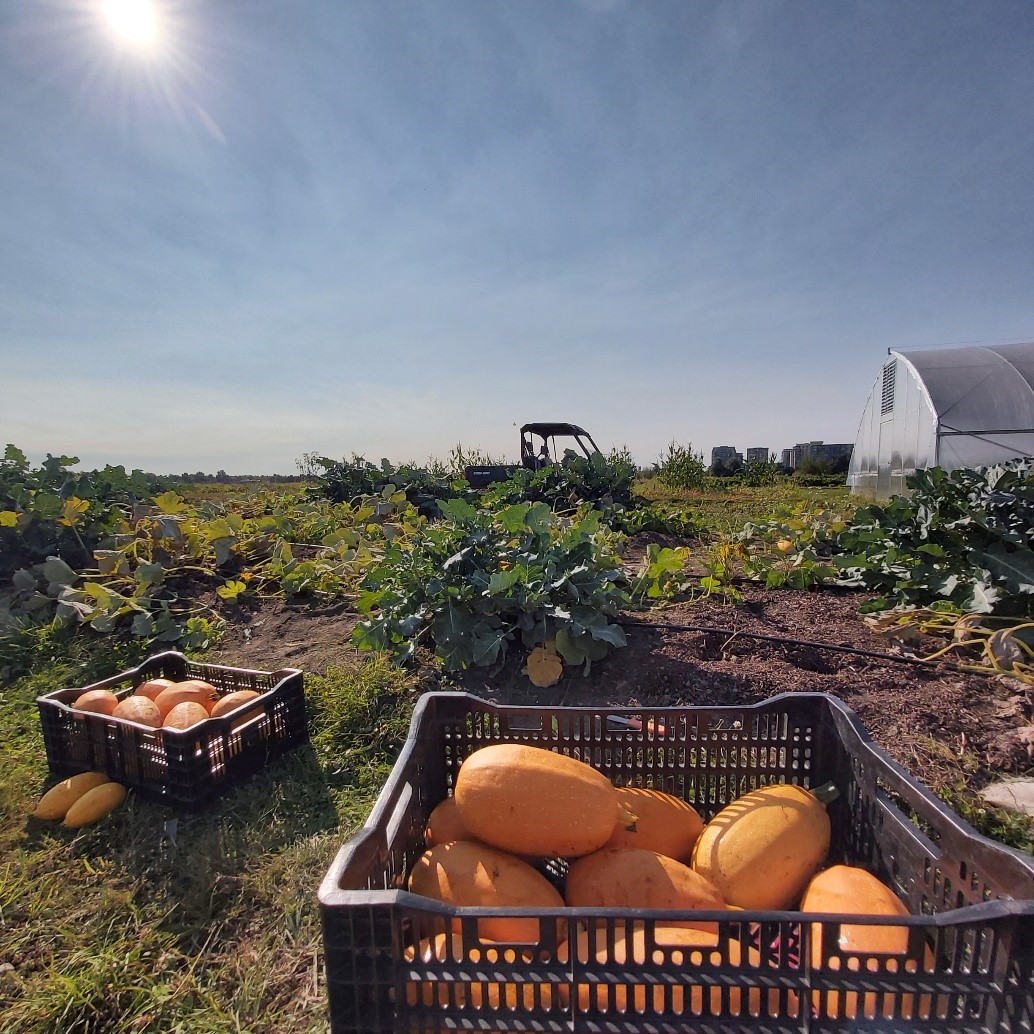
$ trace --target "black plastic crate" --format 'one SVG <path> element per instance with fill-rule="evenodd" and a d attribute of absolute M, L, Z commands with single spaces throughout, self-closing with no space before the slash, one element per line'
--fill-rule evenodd
<path fill-rule="evenodd" d="M 676 1032 L 911 1031 L 1031 1032 L 1034 1009 L 1034 859 L 978 835 L 872 742 L 851 709 L 825 694 L 785 694 L 754 706 L 629 709 L 497 706 L 463 693 L 429 693 L 419 701 L 405 745 L 364 829 L 342 847 L 319 888 L 332 1034 L 441 1031 L 586 1032 L 593 1034 L 672 1034 Z M 694 914 L 718 924 L 719 943 L 699 951 L 656 943 L 654 924 L 686 913 L 611 909 L 501 910 L 451 907 L 404 891 L 408 870 L 424 849 L 423 830 L 432 808 L 450 793 L 463 758 L 484 745 L 504 741 L 531 743 L 586 761 L 620 785 L 650 786 L 690 801 L 706 820 L 736 797 L 769 783 L 794 782 L 810 788 L 834 780 L 841 796 L 828 807 L 833 828 L 830 861 L 865 866 L 896 890 L 914 915 L 890 919 L 829 915 L 803 922 L 799 912 L 722 912 Z M 908 927 L 908 951 L 902 955 L 854 955 L 838 950 L 840 923 Z M 494 915 L 540 915 L 540 938 L 535 944 L 493 944 L 479 941 L 477 919 Z M 641 959 L 615 958 L 614 935 L 638 929 L 647 949 Z M 460 925 L 444 957 L 423 961 L 417 946 Z M 822 930 L 822 965 L 812 966 L 811 941 L 814 929 Z M 562 883 L 563 865 L 546 870 Z"/>
<path fill-rule="evenodd" d="M 308 740 L 302 671 L 293 668 L 268 672 L 194 662 L 172 650 L 152 657 L 136 668 L 87 686 L 58 690 L 36 698 L 50 771 L 59 778 L 94 769 L 154 800 L 180 809 L 198 808 L 265 767 L 268 763 Z M 70 706 L 81 693 L 94 689 L 109 689 L 121 699 L 132 694 L 142 682 L 161 677 L 176 681 L 195 678 L 210 682 L 221 695 L 248 688 L 261 695 L 230 715 L 207 720 L 187 730 L 152 729 L 108 715 L 79 713 Z"/>

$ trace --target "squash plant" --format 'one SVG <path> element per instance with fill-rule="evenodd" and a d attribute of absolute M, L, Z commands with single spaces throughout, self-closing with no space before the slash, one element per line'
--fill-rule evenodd
<path fill-rule="evenodd" d="M 862 587 L 879 594 L 866 610 L 908 606 L 934 606 L 974 613 L 993 613 L 1015 617 L 1034 617 L 1034 460 L 1024 459 L 983 468 L 948 471 L 938 467 L 918 472 L 908 478 L 909 497 L 896 496 L 884 504 L 874 504 L 858 510 L 849 524 L 832 541 L 840 584 Z"/>
<path fill-rule="evenodd" d="M 420 530 L 409 540 L 390 543 L 381 562 L 365 573 L 358 608 L 366 617 L 352 636 L 358 648 L 387 650 L 400 663 L 413 655 L 418 643 L 430 647 L 448 671 L 501 663 L 511 645 L 520 642 L 527 650 L 551 641 L 567 663 L 589 665 L 626 642 L 623 629 L 612 620 L 627 600 L 614 534 L 606 529 L 595 511 L 576 519 L 557 515 L 543 502 L 521 502 L 493 511 L 473 507 L 462 499 L 441 502 L 442 520 Z"/>

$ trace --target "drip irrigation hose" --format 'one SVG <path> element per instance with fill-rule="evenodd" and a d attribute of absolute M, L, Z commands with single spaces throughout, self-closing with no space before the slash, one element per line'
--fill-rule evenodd
<path fill-rule="evenodd" d="M 631 619 L 622 619 L 621 625 L 639 627 L 661 631 L 690 632 L 720 635 L 729 639 L 744 637 L 777 644 L 805 647 L 851 654 L 881 661 L 909 664 L 930 668 L 937 667 L 937 662 L 920 658 L 895 655 L 836 644 L 769 635 L 732 629 L 665 622 L 653 622 Z"/>

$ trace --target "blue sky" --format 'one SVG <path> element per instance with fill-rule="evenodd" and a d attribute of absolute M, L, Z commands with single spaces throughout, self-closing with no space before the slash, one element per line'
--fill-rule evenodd
<path fill-rule="evenodd" d="M 292 473 L 303 452 L 423 461 L 462 444 L 515 459 L 518 424 L 531 420 L 569 420 L 586 426 L 603 449 L 626 445 L 646 464 L 671 442 L 785 448 L 800 440 L 851 441 L 886 349 L 1034 339 L 1034 3 L 930 0 L 696 2 L 655 0 L 153 0 L 159 27 L 153 48 L 139 49 L 113 32 L 98 0 L 2 0 L 0 29 L 0 436 L 40 459 L 47 451 L 160 472 Z"/>

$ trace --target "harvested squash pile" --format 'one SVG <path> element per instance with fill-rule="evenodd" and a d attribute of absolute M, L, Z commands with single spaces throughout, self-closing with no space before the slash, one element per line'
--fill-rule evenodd
<path fill-rule="evenodd" d="M 459 768 L 453 795 L 432 810 L 425 833 L 426 850 L 410 869 L 408 890 L 454 906 L 537 909 L 578 908 L 658 909 L 685 913 L 679 920 L 654 925 L 654 943 L 712 948 L 719 944 L 718 925 L 694 914 L 732 909 L 882 916 L 908 915 L 906 905 L 887 887 L 864 869 L 839 864 L 825 869 L 832 834 L 825 804 L 837 795 L 832 785 L 812 791 L 792 784 L 770 785 L 734 800 L 707 822 L 687 802 L 651 788 L 617 788 L 606 776 L 579 760 L 528 744 L 495 744 L 473 752 Z M 479 946 L 464 946 L 458 919 L 450 935 L 425 939 L 405 957 L 430 962 L 471 958 L 494 941 L 519 943 L 539 945 L 545 919 L 501 916 L 479 920 Z M 906 927 L 842 924 L 839 949 L 852 952 L 904 954 L 908 948 Z M 584 925 L 578 929 L 578 957 L 585 960 L 590 943 L 597 946 L 597 962 L 623 964 L 644 959 L 644 930 L 638 925 L 627 945 L 620 924 L 613 944 L 591 937 Z M 512 1009 L 519 995 L 525 1008 L 548 1004 L 545 989 L 526 981 L 494 984 L 488 1005 L 506 1002 Z M 409 1005 L 463 1004 L 440 982 L 429 980 L 406 985 Z M 826 992 L 825 1013 L 853 1018 L 860 1009 L 873 1014 L 875 995 L 844 994 Z M 669 1000 L 673 1010 L 701 1009 L 704 989 L 687 978 L 686 987 Z M 611 988 L 610 1006 L 621 1009 L 631 989 L 636 1008 L 642 1010 L 649 985 Z M 563 895 L 539 867 L 546 858 L 566 860 Z M 578 1009 L 590 1009 L 594 993 L 603 1009 L 606 984 L 577 986 Z M 727 965 L 740 966 L 741 945 L 728 941 Z M 812 942 L 816 967 L 821 961 L 821 926 L 815 926 Z M 652 1008 L 659 1013 L 667 1006 L 661 986 L 655 986 Z M 759 1008 L 760 989 L 750 989 L 751 1010 Z M 712 1011 L 720 1008 L 720 989 L 712 987 Z M 563 943 L 568 924 L 561 919 L 556 940 Z M 563 963 L 570 948 L 560 942 L 557 959 Z M 796 995 L 789 994 L 789 1011 L 796 1015 Z M 768 1010 L 777 1008 L 777 994 L 772 992 Z"/>
<path fill-rule="evenodd" d="M 202 680 L 192 679 L 177 682 L 164 678 L 156 678 L 142 683 L 120 701 L 114 692 L 104 689 L 92 689 L 81 694 L 72 704 L 73 710 L 110 715 L 147 728 L 161 728 L 180 731 L 192 728 L 210 718 L 222 717 L 243 707 L 260 695 L 255 690 L 240 690 L 220 696 L 216 687 Z"/>

